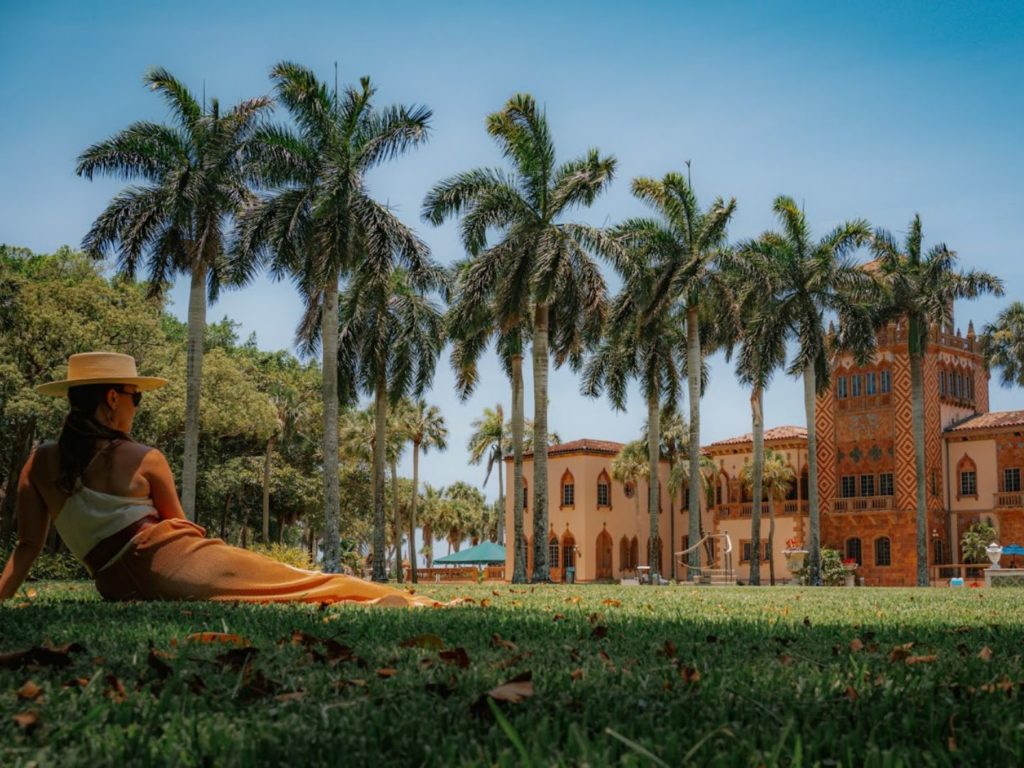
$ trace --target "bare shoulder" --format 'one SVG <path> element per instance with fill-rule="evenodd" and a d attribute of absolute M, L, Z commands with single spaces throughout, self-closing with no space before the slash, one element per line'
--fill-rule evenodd
<path fill-rule="evenodd" d="M 159 450 L 155 448 L 147 446 L 139 446 L 142 450 L 140 466 L 143 470 L 158 471 L 169 468 L 169 464 L 164 454 Z"/>

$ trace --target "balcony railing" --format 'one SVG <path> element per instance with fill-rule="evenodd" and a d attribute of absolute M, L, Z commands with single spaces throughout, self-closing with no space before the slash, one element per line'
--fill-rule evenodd
<path fill-rule="evenodd" d="M 1024 507 L 1024 492 L 1016 491 L 1018 492 L 998 492 L 994 494 L 994 507 L 998 509 L 1015 508 L 1020 508 Z"/>
<path fill-rule="evenodd" d="M 768 516 L 773 503 L 776 515 L 806 514 L 808 509 L 808 502 L 804 500 L 786 500 L 779 502 L 763 502 L 761 509 L 762 516 Z M 754 504 L 750 501 L 740 503 L 720 504 L 713 506 L 713 512 L 722 518 L 747 518 L 751 517 Z"/>
<path fill-rule="evenodd" d="M 893 496 L 866 496 L 864 497 L 842 497 L 833 499 L 833 510 L 837 512 L 862 512 L 885 511 L 892 510 Z"/>

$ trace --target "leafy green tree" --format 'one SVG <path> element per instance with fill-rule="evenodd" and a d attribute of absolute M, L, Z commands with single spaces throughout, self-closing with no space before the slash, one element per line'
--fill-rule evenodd
<path fill-rule="evenodd" d="M 877 229 L 870 245 L 878 263 L 877 274 L 885 290 L 883 304 L 878 309 L 878 322 L 883 324 L 900 318 L 908 323 L 908 350 L 910 361 L 912 405 L 912 427 L 914 435 L 917 496 L 916 524 L 917 586 L 929 586 L 928 561 L 928 530 L 925 467 L 924 401 L 923 363 L 930 335 L 934 330 L 951 325 L 954 300 L 974 298 L 985 293 L 1002 294 L 1002 282 L 998 277 L 980 270 L 959 271 L 956 267 L 958 256 L 944 244 L 935 245 L 926 255 L 922 253 L 922 227 L 919 215 L 914 216 L 902 251 L 889 231 Z"/>
<path fill-rule="evenodd" d="M 444 274 L 424 255 L 414 264 L 415 270 L 400 269 L 384 260 L 368 259 L 353 276 L 342 297 L 339 338 L 339 379 L 346 384 L 340 393 L 346 402 L 354 400 L 359 390 L 373 396 L 375 413 L 374 468 L 374 580 L 387 580 L 383 555 L 385 531 L 384 516 L 384 475 L 388 404 L 395 406 L 407 395 L 421 396 L 431 382 L 444 339 L 442 311 L 430 294 L 446 286 Z"/>
<path fill-rule="evenodd" d="M 652 320 L 665 316 L 678 303 L 685 313 L 687 371 L 689 407 L 689 465 L 691 480 L 689 484 L 688 511 L 689 541 L 696 542 L 700 537 L 700 400 L 702 393 L 702 352 L 700 326 L 702 312 L 714 302 L 728 314 L 731 308 L 720 296 L 727 293 L 727 283 L 718 265 L 726 249 L 727 228 L 736 207 L 735 199 L 716 199 L 707 210 L 702 212 L 693 189 L 682 174 L 671 172 L 659 179 L 642 177 L 633 180 L 633 194 L 655 212 L 656 218 L 631 219 L 619 227 L 620 235 L 648 258 L 655 276 L 647 313 Z M 695 549 L 690 556 L 690 567 L 699 568 L 699 551 Z"/>
<path fill-rule="evenodd" d="M 481 306 L 492 312 L 497 328 L 508 329 L 523 325 L 528 312 L 533 312 L 532 341 L 534 385 L 534 423 L 541 434 L 548 434 L 547 407 L 549 339 L 553 339 L 557 366 L 567 360 L 575 366 L 581 364 L 582 337 L 599 333 L 604 314 L 605 284 L 600 272 L 588 253 L 602 237 L 593 227 L 563 222 L 562 217 L 576 206 L 589 206 L 611 181 L 617 161 L 592 149 L 586 156 L 558 165 L 545 114 L 528 94 L 517 94 L 499 111 L 487 117 L 487 129 L 513 167 L 510 173 L 496 169 L 478 169 L 458 174 L 436 185 L 427 195 L 422 215 L 435 226 L 451 215 L 462 214 L 461 231 L 464 246 L 472 257 L 461 285 L 469 293 L 466 314 L 472 317 Z M 548 518 L 546 445 L 536 445 L 534 455 L 534 504 L 535 548 L 533 582 L 550 582 L 546 540 Z M 498 230 L 501 240 L 488 248 L 488 230 Z M 513 394 L 513 412 L 519 398 Z"/>
<path fill-rule="evenodd" d="M 442 451 L 446 449 L 448 432 L 443 416 L 438 406 L 428 405 L 421 397 L 413 403 L 409 403 L 405 410 L 405 431 L 413 447 L 413 486 L 410 501 L 410 551 L 411 579 L 413 583 L 418 583 L 415 544 L 415 536 L 417 521 L 417 504 L 419 493 L 419 454 L 421 450 L 426 453 L 433 449 Z"/>
<path fill-rule="evenodd" d="M 174 126 L 141 121 L 86 149 L 78 158 L 76 173 L 91 180 L 96 174 L 111 175 L 130 181 L 142 181 L 118 194 L 98 217 L 82 242 L 87 254 L 99 258 L 116 247 L 120 272 L 131 278 L 145 261 L 152 293 L 159 293 L 177 273 L 189 274 L 190 286 L 188 315 L 187 378 L 185 440 L 181 480 L 181 502 L 187 516 L 194 520 L 200 420 L 200 395 L 207 293 L 214 302 L 225 278 L 225 231 L 232 218 L 252 196 L 238 162 L 260 115 L 271 105 L 266 96 L 244 101 L 222 115 L 216 98 L 207 110 L 184 85 L 165 69 L 153 68 L 144 75 L 144 82 L 163 97 L 174 118 Z"/>
<path fill-rule="evenodd" d="M 339 280 L 355 270 L 374 270 L 398 257 L 415 272 L 425 252 L 424 244 L 385 206 L 371 198 L 364 179 L 371 169 L 425 141 L 432 112 L 424 107 L 374 107 L 375 90 L 365 76 L 357 86 L 333 93 L 311 70 L 291 62 L 280 62 L 271 71 L 277 98 L 293 118 L 295 128 L 265 124 L 257 133 L 247 155 L 247 172 L 268 193 L 241 215 L 232 256 L 236 273 L 247 279 L 267 263 L 275 276 L 291 276 L 297 283 L 306 308 L 297 334 L 308 352 L 321 346 L 323 371 L 325 568 L 334 573 L 340 567 L 338 450 L 339 370 L 338 352 Z"/>
<path fill-rule="evenodd" d="M 990 544 L 997 541 L 997 533 L 995 527 L 986 522 L 977 522 L 969 526 L 962 536 L 960 544 L 963 559 L 965 563 L 983 563 L 987 561 L 986 547 Z"/>
<path fill-rule="evenodd" d="M 818 241 L 813 240 L 803 211 L 791 197 L 778 196 L 772 207 L 782 227 L 781 233 L 769 232 L 745 247 L 747 252 L 756 254 L 774 270 L 770 277 L 776 293 L 770 310 L 795 343 L 795 351 L 787 371 L 792 376 L 802 375 L 808 436 L 809 490 L 809 584 L 821 586 L 820 514 L 817 481 L 816 397 L 828 389 L 830 373 L 829 356 L 834 349 L 849 349 L 860 362 L 869 359 L 874 349 L 875 335 L 869 307 L 873 296 L 869 275 L 849 259 L 853 250 L 869 241 L 871 232 L 865 220 L 852 220 L 838 226 Z M 839 334 L 831 340 L 823 324 L 825 313 L 834 314 L 839 321 Z"/>
<path fill-rule="evenodd" d="M 1024 387 L 1024 302 L 1015 301 L 1001 311 L 994 322 L 984 325 L 981 336 L 982 352 L 989 367 L 1001 370 L 1000 383 L 1005 387 L 1017 386 Z"/>

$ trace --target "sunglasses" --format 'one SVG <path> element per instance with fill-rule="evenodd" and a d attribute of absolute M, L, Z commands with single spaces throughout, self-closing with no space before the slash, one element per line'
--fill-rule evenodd
<path fill-rule="evenodd" d="M 143 396 L 142 392 L 128 392 L 124 389 L 115 387 L 114 390 L 122 394 L 130 395 L 134 406 L 139 407 Z"/>

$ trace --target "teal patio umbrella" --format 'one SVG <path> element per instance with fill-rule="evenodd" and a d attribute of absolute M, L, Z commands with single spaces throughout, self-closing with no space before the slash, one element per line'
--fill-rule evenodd
<path fill-rule="evenodd" d="M 476 546 L 435 559 L 433 563 L 448 565 L 483 565 L 504 564 L 506 559 L 506 550 L 504 546 L 490 541 L 486 541 Z"/>

